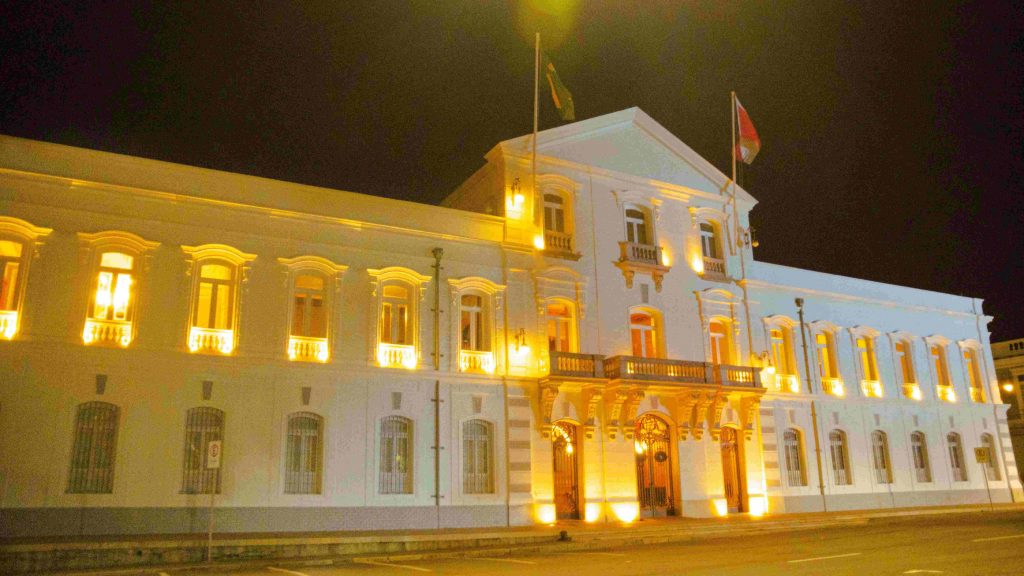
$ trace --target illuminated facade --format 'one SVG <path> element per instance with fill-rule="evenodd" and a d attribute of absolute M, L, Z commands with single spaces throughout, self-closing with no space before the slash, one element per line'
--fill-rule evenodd
<path fill-rule="evenodd" d="M 1018 472 L 1024 459 L 1024 410 L 1024 398 L 1020 389 L 1024 384 L 1024 339 L 1013 340 L 992 343 L 992 352 L 999 382 L 999 391 L 1003 402 L 1009 406 L 1007 416 L 1010 438 L 1016 458 Z"/>
<path fill-rule="evenodd" d="M 219 531 L 326 530 L 514 525 L 561 520 L 630 521 L 649 514 L 694 516 L 976 502 L 985 498 L 985 474 L 994 498 L 1005 502 L 1020 490 L 1005 429 L 980 301 L 754 262 L 746 229 L 755 200 L 740 189 L 733 210 L 728 179 L 639 110 L 633 109 L 542 132 L 534 180 L 528 137 L 502 142 L 487 155 L 487 163 L 439 208 L 11 138 L 0 138 L 0 358 L 7 376 L 0 385 L 0 437 L 31 439 L 46 450 L 26 450 L 22 441 L 0 444 L 0 514 L 6 535 L 203 531 L 210 492 L 216 492 Z M 982 471 L 971 457 L 975 447 L 990 447 L 995 463 Z M 209 443 L 224 445 L 221 471 L 210 469 Z M 803 325 L 794 299 L 803 298 Z"/>

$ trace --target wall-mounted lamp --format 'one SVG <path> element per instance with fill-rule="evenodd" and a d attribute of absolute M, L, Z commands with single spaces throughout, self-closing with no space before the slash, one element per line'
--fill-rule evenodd
<path fill-rule="evenodd" d="M 756 232 L 755 227 L 751 226 L 742 231 L 743 238 L 743 242 L 744 246 L 748 247 L 753 247 L 755 248 L 759 246 L 759 242 L 756 238 Z"/>
<path fill-rule="evenodd" d="M 526 335 L 525 328 L 520 328 L 514 332 L 513 338 L 514 344 L 514 349 L 516 353 L 520 353 L 523 347 L 528 347 L 526 343 Z"/>
<path fill-rule="evenodd" d="M 525 198 L 521 191 L 519 178 L 517 176 L 511 184 L 508 196 L 506 210 L 508 216 L 517 219 L 523 217 Z"/>

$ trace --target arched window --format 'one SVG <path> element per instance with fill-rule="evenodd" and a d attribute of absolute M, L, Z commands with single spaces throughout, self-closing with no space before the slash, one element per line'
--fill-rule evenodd
<path fill-rule="evenodd" d="M 987 451 L 988 457 L 985 466 L 986 474 L 989 481 L 996 481 L 1001 480 L 1001 476 L 999 468 L 999 459 L 994 440 L 992 435 L 986 433 L 981 436 L 981 447 Z"/>
<path fill-rule="evenodd" d="M 790 487 L 799 487 L 807 485 L 806 469 L 804 461 L 804 452 L 802 438 L 801 434 L 796 429 L 790 428 L 785 430 L 783 437 L 784 445 L 784 453 L 787 476 L 787 482 Z"/>
<path fill-rule="evenodd" d="M 702 254 L 705 259 L 722 260 L 722 254 L 715 225 L 709 222 L 701 222 L 699 226 L 701 241 Z"/>
<path fill-rule="evenodd" d="M 937 392 L 939 399 L 949 402 L 953 402 L 957 399 L 950 380 L 946 352 L 946 346 L 942 343 L 934 343 L 929 345 L 929 350 L 932 361 L 935 374 L 935 380 Z"/>
<path fill-rule="evenodd" d="M 189 349 L 193 352 L 231 354 L 235 349 L 238 335 L 239 301 L 243 276 L 249 264 L 257 256 L 243 253 L 234 248 L 223 245 L 206 245 L 196 247 L 182 246 L 182 250 L 192 257 L 192 274 L 193 278 L 191 318 L 189 336 Z"/>
<path fill-rule="evenodd" d="M 188 410 L 186 419 L 183 472 L 181 493 L 198 494 L 220 493 L 220 470 L 208 468 L 209 443 L 215 441 L 223 441 L 224 411 L 211 407 L 199 407 Z M 223 455 L 221 463 L 223 467 Z"/>
<path fill-rule="evenodd" d="M 287 353 L 290 360 L 328 362 L 330 355 L 333 316 L 336 304 L 335 295 L 339 278 L 348 268 L 318 256 L 305 255 L 292 258 L 277 258 L 278 263 L 287 267 L 290 290 L 289 333 Z"/>
<path fill-rule="evenodd" d="M 873 466 L 875 473 L 876 482 L 880 484 L 890 484 L 892 481 L 892 473 L 890 464 L 889 449 L 886 433 L 877 429 L 871 434 L 872 446 L 872 456 Z"/>
<path fill-rule="evenodd" d="M 791 375 L 795 374 L 792 357 L 793 353 L 792 338 L 792 330 L 784 325 L 770 329 L 770 341 L 772 360 L 777 374 L 784 375 Z"/>
<path fill-rule="evenodd" d="M 727 364 L 732 364 L 730 328 L 731 323 L 723 320 L 712 320 L 709 324 L 709 336 L 711 355 L 711 362 L 716 365 Z"/>
<path fill-rule="evenodd" d="M 815 334 L 815 344 L 817 355 L 819 376 L 823 379 L 839 379 L 839 372 L 837 364 L 834 335 L 830 332 L 823 331 Z"/>
<path fill-rule="evenodd" d="M 288 416 L 285 471 L 285 494 L 320 494 L 322 485 L 323 421 L 319 415 L 306 412 L 300 412 Z"/>
<path fill-rule="evenodd" d="M 413 425 L 410 419 L 399 416 L 388 416 L 381 420 L 380 437 L 380 461 L 379 494 L 413 494 L 413 445 Z"/>
<path fill-rule="evenodd" d="M 560 195 L 552 193 L 544 193 L 544 224 L 545 230 L 561 233 L 569 232 L 566 228 L 565 209 L 565 204 L 564 200 Z"/>
<path fill-rule="evenodd" d="M 901 380 L 901 384 L 904 397 L 915 400 L 921 400 L 922 396 L 920 388 L 917 382 L 913 358 L 914 352 L 914 348 L 912 340 L 905 338 L 900 338 L 894 341 L 894 353 L 898 368 L 898 374 Z"/>
<path fill-rule="evenodd" d="M 649 358 L 659 358 L 660 339 L 658 334 L 659 330 L 659 323 L 655 313 L 651 310 L 644 308 L 635 308 L 630 310 L 630 328 L 633 356 Z"/>
<path fill-rule="evenodd" d="M 845 432 L 835 429 L 829 433 L 830 453 L 834 477 L 834 483 L 837 485 L 852 485 L 852 475 L 850 469 L 848 445 Z"/>
<path fill-rule="evenodd" d="M 477 419 L 465 422 L 462 427 L 463 451 L 463 493 L 468 494 L 494 494 L 493 463 L 493 439 L 492 426 L 489 422 Z"/>
<path fill-rule="evenodd" d="M 18 302 L 19 270 L 21 263 L 24 246 L 21 242 L 5 239 L 1 239 L 0 244 L 0 281 L 0 311 L 18 311 Z"/>
<path fill-rule="evenodd" d="M 131 302 L 131 289 L 133 282 L 132 274 L 135 260 L 132 256 L 118 252 L 106 252 L 101 255 L 90 318 L 100 320 L 124 321 L 128 319 L 128 309 Z"/>
<path fill-rule="evenodd" d="M 950 458 L 953 482 L 966 482 L 968 477 L 961 438 L 959 434 L 952 432 L 947 435 L 947 441 Z"/>
<path fill-rule="evenodd" d="M 916 431 L 911 434 L 911 446 L 914 468 L 917 482 L 922 483 L 927 483 L 932 481 L 930 463 L 925 435 L 921 431 Z"/>
<path fill-rule="evenodd" d="M 650 245 L 654 243 L 649 233 L 649 227 L 646 214 L 644 210 L 633 207 L 628 207 L 625 211 L 627 242 L 642 245 Z"/>
<path fill-rule="evenodd" d="M 89 402 L 78 405 L 76 414 L 73 445 L 67 493 L 112 493 L 119 417 L 119 408 L 115 405 L 103 402 Z"/>
<path fill-rule="evenodd" d="M 29 266 L 32 260 L 32 255 L 36 247 L 41 244 L 41 239 L 51 233 L 52 229 L 37 227 L 25 221 L 13 217 L 0 216 L 0 338 L 9 340 L 14 338 L 19 326 L 19 316 L 23 313 L 22 306 Z"/>
<path fill-rule="evenodd" d="M 963 350 L 964 366 L 967 373 L 971 400 L 978 403 L 985 402 L 986 398 L 978 357 L 977 349 L 970 347 L 965 347 Z"/>
<path fill-rule="evenodd" d="M 856 337 L 856 344 L 859 355 L 863 378 L 865 381 L 878 381 L 877 362 L 874 338 L 867 336 Z"/>
<path fill-rule="evenodd" d="M 548 350 L 554 352 L 576 352 L 574 333 L 574 305 L 566 301 L 558 300 L 547 303 L 545 307 L 548 343 Z"/>

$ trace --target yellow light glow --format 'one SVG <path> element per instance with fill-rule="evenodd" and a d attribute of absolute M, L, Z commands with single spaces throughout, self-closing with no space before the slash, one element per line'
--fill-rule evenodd
<path fill-rule="evenodd" d="M 615 517 L 620 521 L 626 523 L 630 523 L 637 519 L 639 515 L 639 504 L 635 502 L 624 502 L 620 503 L 615 503 L 611 504 L 612 511 Z"/>
<path fill-rule="evenodd" d="M 1014 388 L 1012 383 L 1007 382 L 1002 385 L 1002 389 L 1006 392 L 1012 392 Z"/>
<path fill-rule="evenodd" d="M 321 362 L 326 362 L 329 358 L 329 354 L 326 346 L 322 346 L 318 351 L 317 355 L 317 359 Z"/>
<path fill-rule="evenodd" d="M 86 344 L 91 344 L 93 341 L 93 331 L 91 326 L 87 323 L 84 329 L 83 334 L 83 342 Z"/>
<path fill-rule="evenodd" d="M 2 326 L 2 334 L 4 339 L 11 340 L 17 331 L 18 321 L 18 313 L 15 311 L 8 311 L 6 312 L 0 312 L 0 326 Z"/>
<path fill-rule="evenodd" d="M 226 355 L 231 353 L 233 350 L 233 339 L 229 339 L 225 338 L 220 342 L 219 350 L 221 353 Z"/>
<path fill-rule="evenodd" d="M 533 243 L 537 249 L 542 250 L 545 248 L 545 242 L 544 238 L 542 234 L 537 234 L 539 235 L 535 235 Z"/>
<path fill-rule="evenodd" d="M 570 443 L 566 443 L 565 450 L 566 454 L 572 454 L 574 451 L 573 445 Z"/>
<path fill-rule="evenodd" d="M 412 369 L 416 368 L 417 361 L 415 355 L 416 354 L 404 354 L 402 358 L 402 366 L 407 369 Z"/>
<path fill-rule="evenodd" d="M 717 515 L 722 517 L 727 516 L 728 512 L 728 506 L 727 501 L 723 498 L 718 499 L 714 499 L 713 504 L 715 511 Z"/>
<path fill-rule="evenodd" d="M 703 259 L 701 255 L 694 255 L 691 260 L 691 266 L 696 273 L 700 275 L 704 274 L 704 268 Z"/>
<path fill-rule="evenodd" d="M 920 401 L 922 398 L 922 394 L 920 388 L 915 386 L 912 390 L 911 393 L 911 397 L 913 400 Z"/>
<path fill-rule="evenodd" d="M 634 444 L 634 448 L 636 452 L 638 455 L 642 455 L 644 453 L 645 449 L 641 444 L 639 441 L 635 441 Z"/>
<path fill-rule="evenodd" d="M 795 393 L 799 393 L 799 383 L 795 377 L 792 377 L 789 381 L 789 386 L 790 392 Z"/>
<path fill-rule="evenodd" d="M 835 381 L 832 385 L 832 393 L 836 396 L 841 397 L 845 396 L 845 388 L 843 384 L 839 381 Z"/>
<path fill-rule="evenodd" d="M 763 369 L 765 374 L 769 376 L 771 376 L 775 375 L 776 371 L 775 367 L 771 365 L 769 365 Z"/>
<path fill-rule="evenodd" d="M 768 510 L 767 499 L 764 495 L 751 495 L 749 499 L 749 514 L 752 516 L 762 516 L 766 514 Z"/>
<path fill-rule="evenodd" d="M 518 219 L 523 218 L 525 198 L 523 194 L 519 193 L 515 193 L 507 198 L 506 203 L 506 214 L 509 218 Z"/>
<path fill-rule="evenodd" d="M 554 504 L 541 504 L 537 506 L 537 517 L 541 523 L 548 524 L 553 524 L 556 520 L 556 512 Z"/>
<path fill-rule="evenodd" d="M 671 257 L 669 251 L 663 247 L 662 250 L 662 266 L 671 266 Z"/>
<path fill-rule="evenodd" d="M 598 521 L 601 516 L 601 505 L 598 503 L 586 503 L 585 508 L 584 521 L 588 523 L 592 523 Z"/>

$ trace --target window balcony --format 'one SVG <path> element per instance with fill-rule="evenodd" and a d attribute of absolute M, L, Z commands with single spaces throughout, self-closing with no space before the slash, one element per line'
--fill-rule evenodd
<path fill-rule="evenodd" d="M 460 371 L 468 373 L 482 373 L 493 374 L 495 370 L 496 366 L 495 360 L 493 352 L 488 351 L 460 350 L 459 361 Z"/>
<path fill-rule="evenodd" d="M 786 393 L 800 393 L 800 384 L 797 375 L 793 374 L 776 374 L 775 379 L 775 385 L 776 391 Z"/>
<path fill-rule="evenodd" d="M 83 342 L 88 345 L 91 344 L 100 344 L 115 345 L 123 347 L 127 347 L 132 340 L 133 336 L 132 323 L 125 321 L 93 319 L 86 319 L 85 326 L 83 332 Z"/>
<path fill-rule="evenodd" d="M 970 387 L 970 398 L 972 402 L 977 403 L 984 403 L 985 401 L 984 393 L 982 389 L 975 387 Z"/>
<path fill-rule="evenodd" d="M 545 254 L 551 256 L 566 259 L 577 260 L 582 256 L 574 251 L 573 240 L 572 234 L 550 230 L 544 230 L 544 246 Z"/>
<path fill-rule="evenodd" d="M 936 388 L 938 397 L 941 401 L 950 402 L 956 402 L 957 400 L 955 392 L 952 385 L 937 385 Z"/>
<path fill-rule="evenodd" d="M 840 378 L 822 378 L 822 386 L 825 393 L 838 397 L 842 397 L 845 396 L 845 389 L 844 384 Z"/>
<path fill-rule="evenodd" d="M 654 282 L 656 291 L 660 292 L 664 274 L 669 271 L 670 267 L 664 264 L 662 249 L 660 246 L 621 241 L 620 246 L 620 259 L 616 264 L 622 271 L 626 280 L 627 288 L 632 288 L 634 275 L 638 272 L 650 274 Z"/>
<path fill-rule="evenodd" d="M 706 257 L 703 257 L 703 268 L 701 276 L 715 278 L 725 278 L 726 276 L 725 261 L 721 259 Z"/>
<path fill-rule="evenodd" d="M 922 394 L 920 388 L 918 384 L 913 382 L 909 382 L 902 385 L 904 398 L 905 397 L 919 402 L 922 398 Z"/>
<path fill-rule="evenodd" d="M 18 323 L 18 313 L 15 309 L 10 311 L 0 311 L 0 337 L 8 340 L 12 339 L 17 331 Z"/>
<path fill-rule="evenodd" d="M 604 378 L 604 357 L 600 355 L 585 354 L 566 352 L 553 351 L 549 352 L 550 362 L 549 376 L 576 378 Z"/>
<path fill-rule="evenodd" d="M 883 398 L 883 387 L 881 382 L 877 380 L 862 380 L 861 383 L 862 391 L 865 397 L 874 398 Z"/>
<path fill-rule="evenodd" d="M 397 367 L 409 369 L 415 369 L 417 366 L 417 355 L 415 347 L 411 345 L 407 345 L 384 343 L 378 343 L 377 356 L 378 364 L 382 367 Z"/>
<path fill-rule="evenodd" d="M 297 336 L 290 336 L 288 352 L 289 359 L 295 361 L 311 361 L 326 362 L 329 357 L 327 338 L 317 338 Z"/>
<path fill-rule="evenodd" d="M 190 331 L 189 340 L 189 350 L 194 353 L 197 352 L 221 354 L 231 354 L 235 346 L 233 330 L 214 329 L 208 328 L 192 327 Z"/>

